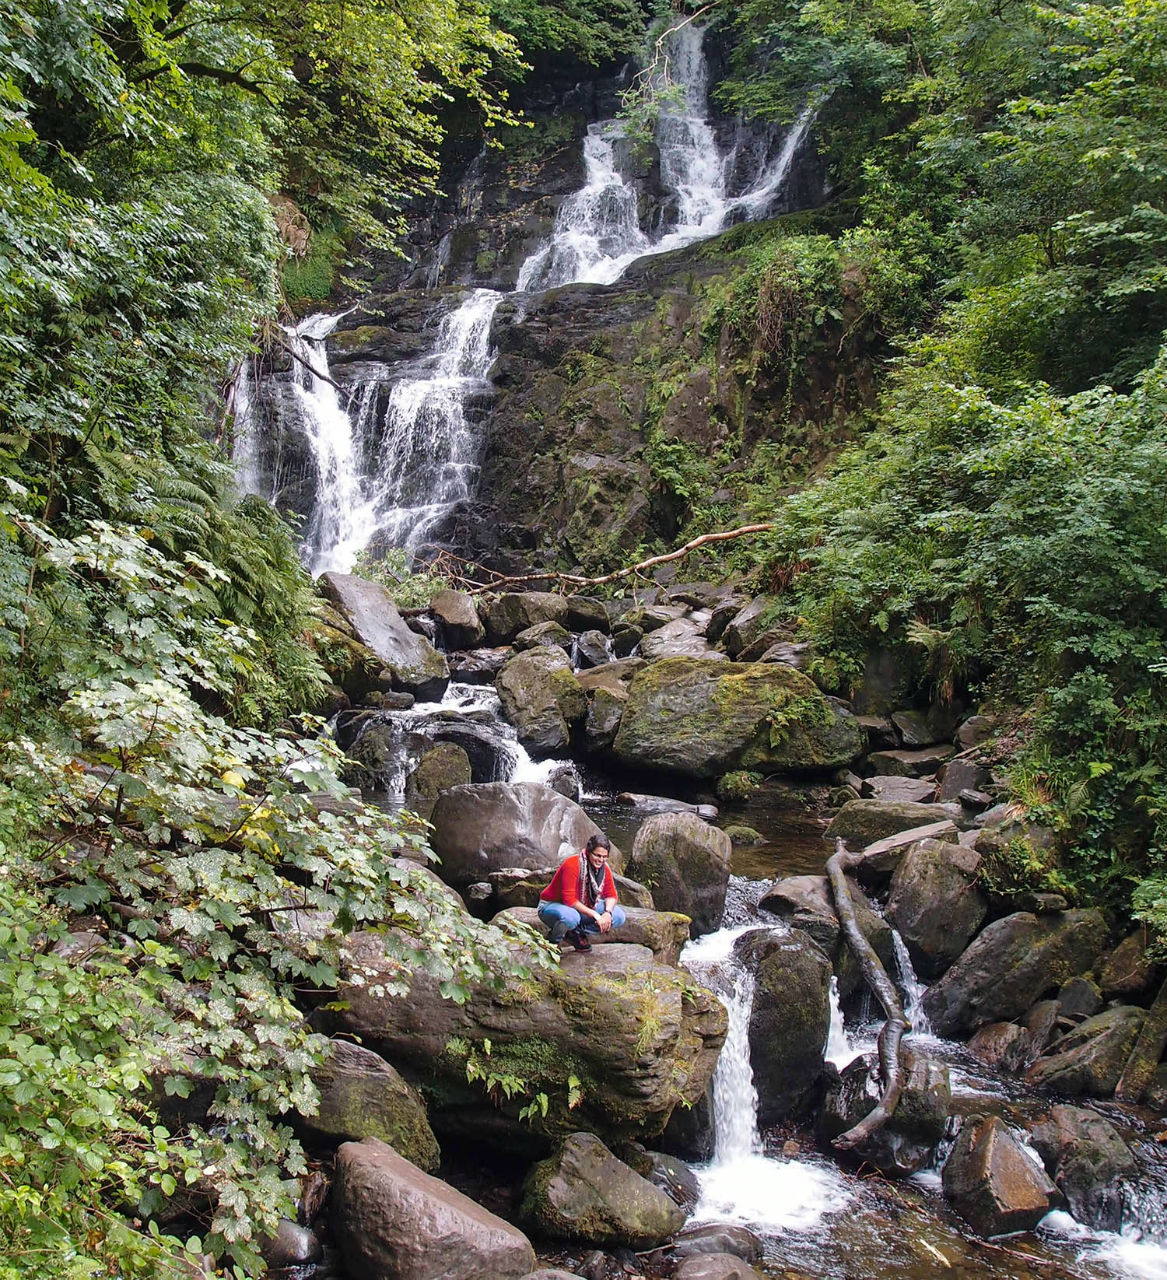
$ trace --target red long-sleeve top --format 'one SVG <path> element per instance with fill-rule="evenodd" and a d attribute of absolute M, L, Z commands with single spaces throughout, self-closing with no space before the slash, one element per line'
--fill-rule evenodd
<path fill-rule="evenodd" d="M 540 894 L 540 900 L 559 902 L 569 906 L 574 906 L 575 902 L 581 899 L 580 888 L 580 855 L 573 855 L 565 860 L 558 869 L 549 885 Z M 610 866 L 605 865 L 603 885 L 601 895 L 605 900 L 617 898 L 616 888 Z"/>

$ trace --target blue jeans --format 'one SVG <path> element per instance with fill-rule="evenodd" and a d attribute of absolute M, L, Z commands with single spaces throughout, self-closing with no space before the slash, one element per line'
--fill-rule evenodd
<path fill-rule="evenodd" d="M 582 917 L 580 912 L 574 908 L 562 903 L 546 901 L 540 901 L 538 905 L 538 916 L 541 923 L 548 929 L 551 941 L 556 942 L 560 941 L 568 931 L 578 928 L 582 921 L 585 931 L 592 933 L 599 933 L 599 926 L 592 917 Z M 612 907 L 612 928 L 617 929 L 626 922 L 626 915 L 621 905 L 617 904 Z"/>

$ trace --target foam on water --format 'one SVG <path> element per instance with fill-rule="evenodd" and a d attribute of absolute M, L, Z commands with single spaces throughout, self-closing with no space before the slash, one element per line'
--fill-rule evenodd
<path fill-rule="evenodd" d="M 1127 1280 L 1163 1280 L 1167 1275 L 1167 1247 L 1146 1238 L 1135 1228 L 1127 1228 L 1121 1233 L 1093 1231 L 1064 1211 L 1055 1211 L 1046 1216 L 1039 1225 L 1039 1229 L 1047 1234 L 1080 1246 L 1083 1261 L 1100 1264 L 1115 1276 Z"/>
<path fill-rule="evenodd" d="M 845 1209 L 852 1200 L 852 1193 L 843 1176 L 834 1169 L 800 1160 L 783 1160 L 756 1154 L 740 1157 L 729 1163 L 713 1163 L 698 1171 L 702 1185 L 702 1197 L 693 1215 L 693 1221 L 732 1221 L 766 1231 L 807 1231 L 817 1226 L 826 1215 Z"/>

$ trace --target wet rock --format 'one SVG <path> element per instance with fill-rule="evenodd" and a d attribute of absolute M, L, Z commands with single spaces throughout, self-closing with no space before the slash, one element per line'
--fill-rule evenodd
<path fill-rule="evenodd" d="M 864 736 L 869 750 L 893 750 L 899 748 L 899 738 L 894 726 L 889 718 L 873 715 L 856 715 L 856 722 Z"/>
<path fill-rule="evenodd" d="M 1022 1015 L 1038 996 L 1052 990 L 1071 977 L 1089 971 L 1106 937 L 1106 923 L 1097 910 L 1079 910 L 1042 918 L 1029 913 L 1017 913 L 989 924 L 944 975 L 926 991 L 923 1008 L 937 1034 L 950 1035 L 970 1032 L 989 1022 L 1011 1020 Z"/>
<path fill-rule="evenodd" d="M 1054 1106 L 1048 1120 L 1034 1127 L 1031 1133 L 1032 1144 L 1041 1156 L 1049 1173 L 1066 1198 L 1070 1211 L 1077 1220 L 1096 1229 L 1118 1232 L 1122 1226 L 1123 1194 L 1120 1181 L 1137 1177 L 1138 1167 L 1133 1154 L 1109 1121 L 1093 1111 L 1071 1106 Z"/>
<path fill-rule="evenodd" d="M 520 632 L 513 641 L 513 647 L 520 652 L 541 647 L 558 648 L 569 652 L 573 644 L 571 634 L 557 622 L 549 621 L 536 624 Z"/>
<path fill-rule="evenodd" d="M 631 805 L 637 808 L 662 813 L 689 813 L 708 821 L 716 820 L 719 812 L 715 805 L 702 803 L 692 803 L 669 797 L 633 792 L 620 792 L 617 796 L 618 803 Z"/>
<path fill-rule="evenodd" d="M 727 1253 L 695 1255 L 682 1261 L 673 1274 L 675 1280 L 762 1280 L 760 1274 L 739 1257 Z"/>
<path fill-rule="evenodd" d="M 1027 1029 L 1013 1022 L 997 1022 L 981 1027 L 968 1042 L 968 1050 L 981 1061 L 992 1068 L 1006 1074 L 1018 1074 L 1024 1070 L 1031 1055 L 1031 1038 Z"/>
<path fill-rule="evenodd" d="M 434 828 L 432 845 L 439 858 L 438 870 L 443 880 L 457 888 L 487 878 L 492 871 L 524 864 L 535 867 L 557 866 L 568 854 L 578 852 L 599 829 L 578 805 L 550 788 L 535 783 L 488 783 L 454 787 L 440 794 L 431 817 Z M 613 845 L 610 862 L 614 872 L 623 869 L 624 855 Z"/>
<path fill-rule="evenodd" d="M 711 606 L 710 619 L 706 626 L 706 638 L 714 644 L 721 640 L 729 624 L 741 611 L 746 603 L 742 597 L 736 596 L 731 596 Z"/>
<path fill-rule="evenodd" d="M 969 1116 L 965 1121 L 943 1169 L 944 1193 L 956 1209 L 981 1236 L 990 1237 L 1033 1228 L 1050 1209 L 1060 1203 L 1061 1195 L 1042 1169 L 1030 1157 L 1000 1117 Z"/>
<path fill-rule="evenodd" d="M 655 1151 L 649 1153 L 650 1170 L 645 1176 L 683 1209 L 691 1211 L 700 1199 L 701 1185 L 699 1178 L 686 1163 L 671 1155 Z"/>
<path fill-rule="evenodd" d="M 632 625 L 639 626 L 646 636 L 667 625 L 684 617 L 688 611 L 684 605 L 659 603 L 652 603 L 634 607 L 625 616 L 624 621 Z"/>
<path fill-rule="evenodd" d="M 466 751 L 455 743 L 441 742 L 425 752 L 407 780 L 405 799 L 406 807 L 428 819 L 439 795 L 454 786 L 470 784 L 472 776 L 471 763 Z"/>
<path fill-rule="evenodd" d="M 727 1223 L 712 1223 L 698 1226 L 687 1227 L 677 1236 L 673 1246 L 673 1254 L 680 1259 L 708 1254 L 730 1254 L 750 1263 L 760 1261 L 763 1255 L 763 1246 L 761 1238 L 746 1226 Z"/>
<path fill-rule="evenodd" d="M 1113 1094 L 1137 1039 L 1145 1017 L 1145 1010 L 1125 1006 L 1120 1006 L 1095 1015 L 1049 1045 L 1046 1052 L 1030 1069 L 1026 1077 L 1031 1083 L 1047 1086 L 1069 1096 L 1109 1097 Z"/>
<path fill-rule="evenodd" d="M 951 819 L 900 832 L 869 844 L 862 849 L 863 859 L 856 867 L 856 875 L 867 884 L 885 884 L 894 873 L 907 850 L 919 841 L 927 839 L 960 844 L 958 829 Z"/>
<path fill-rule="evenodd" d="M 578 1132 L 567 1136 L 556 1154 L 532 1167 L 524 1183 L 518 1216 L 541 1236 L 593 1244 L 625 1244 L 638 1249 L 653 1248 L 681 1228 L 686 1215 L 672 1199 L 615 1157 L 594 1134 Z"/>
<path fill-rule="evenodd" d="M 626 906 L 626 924 L 605 934 L 588 935 L 594 946 L 632 944 L 648 948 L 658 963 L 676 967 L 681 949 L 689 939 L 690 925 L 688 916 L 679 913 Z M 537 916 L 537 906 L 507 908 L 503 915 L 520 920 L 543 932 Z"/>
<path fill-rule="evenodd" d="M 888 1122 L 853 1152 L 856 1158 L 894 1176 L 905 1176 L 928 1166 L 944 1136 L 951 1102 L 951 1089 L 948 1068 L 905 1044 L 902 1051 L 905 1074 L 904 1089 L 895 1111 Z M 883 1094 L 877 1055 L 861 1054 L 838 1073 L 829 1088 L 816 1124 L 821 1138 L 827 1143 L 863 1120 L 879 1102 Z"/>
<path fill-rule="evenodd" d="M 616 739 L 628 697 L 626 690 L 617 692 L 601 686 L 589 696 L 584 728 L 584 740 L 586 749 L 591 753 L 599 753 L 609 750 Z"/>
<path fill-rule="evenodd" d="M 756 661 L 782 663 L 800 670 L 807 670 L 814 656 L 813 646 L 808 643 L 794 642 L 787 640 L 781 640 L 772 644 L 761 653 Z"/>
<path fill-rule="evenodd" d="M 570 726 L 583 717 L 587 709 L 584 694 L 573 672 L 567 655 L 559 648 L 541 647 L 515 655 L 499 672 L 495 684 L 506 719 L 516 727 L 520 741 L 535 758 L 542 758 L 565 750 L 570 740 Z"/>
<path fill-rule="evenodd" d="M 846 804 L 833 819 L 828 830 L 830 836 L 844 840 L 850 849 L 860 850 L 887 837 L 928 825 L 952 819 L 952 815 L 943 806 L 937 805 L 859 799 Z"/>
<path fill-rule="evenodd" d="M 678 618 L 645 635 L 640 643 L 639 655 L 650 661 L 666 658 L 687 657 L 726 661 L 726 655 L 712 647 L 697 624 L 689 618 Z"/>
<path fill-rule="evenodd" d="M 904 940 L 917 973 L 929 980 L 944 972 L 967 946 L 985 919 L 989 901 L 976 882 L 982 857 L 974 850 L 944 841 L 924 840 L 909 846 L 894 874 L 885 914 Z"/>
<path fill-rule="evenodd" d="M 521 1280 L 584 1280 L 578 1273 L 552 1268 L 545 1268 L 530 1273 Z"/>
<path fill-rule="evenodd" d="M 344 1143 L 337 1152 L 331 1214 L 332 1226 L 348 1273 L 369 1280 L 516 1280 L 533 1270 L 536 1255 L 524 1234 L 451 1187 L 416 1168 L 382 1141 L 367 1139 L 359 1143 Z"/>
<path fill-rule="evenodd" d="M 612 648 L 618 659 L 627 658 L 637 647 L 643 638 L 644 632 L 642 628 L 629 622 L 621 621 L 612 626 Z"/>
<path fill-rule="evenodd" d="M 355 576 L 329 572 L 322 575 L 319 581 L 323 590 L 345 617 L 359 640 L 391 674 L 393 687 L 411 693 L 421 701 L 439 701 L 449 682 L 449 671 L 445 658 L 426 640 L 408 628 L 387 590 L 379 584 Z"/>
<path fill-rule="evenodd" d="M 707 659 L 673 658 L 654 663 L 638 672 L 631 683 L 627 705 L 612 750 L 619 763 L 694 777 L 714 778 L 736 769 L 827 769 L 846 764 L 858 754 L 862 744 L 852 717 L 829 704 L 810 680 L 792 668 L 774 664 L 728 664 Z M 795 701 L 805 711 L 778 736 L 772 726 L 777 711 Z"/>
<path fill-rule="evenodd" d="M 1154 1069 L 1149 1083 L 1141 1095 L 1141 1099 L 1149 1108 L 1167 1115 L 1167 1062 Z"/>
<path fill-rule="evenodd" d="M 281 1219 L 274 1237 L 265 1238 L 261 1241 L 260 1252 L 268 1267 L 275 1270 L 296 1266 L 304 1266 L 320 1261 L 323 1256 L 323 1248 L 319 1239 L 312 1230 L 286 1219 Z"/>
<path fill-rule="evenodd" d="M 579 595 L 571 595 L 566 598 L 566 616 L 563 620 L 564 624 L 569 630 L 579 632 L 592 630 L 607 633 L 610 626 L 608 614 L 604 601 L 594 597 Z"/>
<path fill-rule="evenodd" d="M 643 823 L 635 838 L 628 865 L 629 875 L 650 886 L 658 909 L 679 912 L 691 918 L 694 938 L 720 928 L 730 871 L 733 843 L 724 832 L 691 813 L 656 813 Z"/>
<path fill-rule="evenodd" d="M 891 775 L 877 775 L 861 780 L 860 789 L 860 797 L 872 799 L 887 803 L 897 803 L 901 802 L 925 804 L 933 800 L 936 794 L 936 785 L 934 781 Z"/>
<path fill-rule="evenodd" d="M 577 639 L 575 652 L 578 665 L 582 668 L 596 668 L 608 664 L 611 659 L 608 649 L 607 637 L 601 631 L 592 629 L 582 632 Z"/>
<path fill-rule="evenodd" d="M 481 644 L 485 636 L 485 629 L 479 617 L 474 597 L 465 592 L 445 589 L 437 592 L 431 599 L 429 607 L 438 624 L 441 637 L 447 649 L 470 650 Z"/>
<path fill-rule="evenodd" d="M 1073 978 L 1062 984 L 1057 995 L 1057 1003 L 1062 1016 L 1077 1020 L 1091 1017 L 1101 1009 L 1103 1003 L 1102 994 L 1098 986 L 1091 978 L 1083 976 Z"/>
<path fill-rule="evenodd" d="M 449 667 L 452 681 L 475 685 L 493 684 L 498 672 L 513 655 L 509 646 L 495 648 L 479 649 L 468 652 L 451 655 L 449 659 Z"/>
<path fill-rule="evenodd" d="M 1138 995 L 1149 989 L 1158 976 L 1158 967 L 1147 956 L 1147 940 L 1145 931 L 1140 929 L 1123 939 L 1104 961 L 1100 974 L 1100 984 L 1103 994 L 1108 997 L 1118 995 Z"/>
<path fill-rule="evenodd" d="M 686 1160 L 696 1162 L 708 1161 L 713 1155 L 715 1138 L 713 1124 L 711 1090 L 707 1089 L 705 1094 L 691 1107 L 675 1109 L 657 1143 L 661 1148 Z"/>
<path fill-rule="evenodd" d="M 1117 1096 L 1129 1102 L 1137 1102 L 1151 1084 L 1156 1068 L 1167 1045 L 1167 981 L 1165 981 L 1147 1012 L 1137 1041 L 1124 1067 L 1117 1090 Z"/>
<path fill-rule="evenodd" d="M 1030 1034 L 1029 1057 L 1030 1062 L 1041 1054 L 1053 1035 L 1061 1012 L 1060 1006 L 1057 1000 L 1051 999 L 1037 1002 L 1026 1014 L 1023 1021 Z"/>
<path fill-rule="evenodd" d="M 744 935 L 734 950 L 755 970 L 755 987 L 749 1022 L 749 1044 L 759 1102 L 759 1124 L 770 1125 L 804 1108 L 816 1092 L 823 1069 L 823 1052 L 830 1023 L 830 961 L 808 934 L 793 929 L 789 933 L 759 932 Z"/>
<path fill-rule="evenodd" d="M 506 593 L 493 599 L 485 598 L 481 611 L 490 645 L 510 644 L 520 632 L 539 623 L 553 621 L 562 625 L 567 621 L 568 605 L 563 596 L 549 592 L 526 592 L 522 593 Z"/>
<path fill-rule="evenodd" d="M 436 1168 L 440 1157 L 438 1143 L 429 1124 L 425 1105 L 417 1093 L 388 1062 L 373 1052 L 343 1040 L 333 1041 L 331 1055 L 311 1074 L 321 1097 L 316 1115 L 302 1117 L 303 1126 L 318 1137 L 346 1140 L 376 1138 L 392 1146 L 400 1155 L 426 1171 Z"/>
<path fill-rule="evenodd" d="M 527 979 L 508 979 L 503 990 L 483 986 L 461 1005 L 442 997 L 437 980 L 421 972 L 412 975 L 408 992 L 399 995 L 378 989 L 380 973 L 401 973 L 384 959 L 384 939 L 376 933 L 359 933 L 347 943 L 337 1006 L 326 1015 L 333 1029 L 346 1032 L 389 1057 L 409 1079 L 424 1079 L 432 1100 L 430 1117 L 438 1130 L 530 1151 L 533 1135 L 560 1136 L 585 1126 L 612 1140 L 650 1137 L 661 1132 L 675 1107 L 693 1104 L 705 1094 L 725 1035 L 726 1013 L 719 1000 L 678 969 L 657 963 L 646 948 L 634 945 L 599 945 L 587 953 L 567 952 L 558 966 L 535 969 Z M 466 1061 L 469 1050 L 481 1053 L 484 1040 L 491 1041 L 491 1066 L 525 1080 L 526 1094 L 495 1106 L 480 1085 L 466 1081 Z M 548 1112 L 528 1122 L 517 1115 L 524 1100 L 541 1091 L 549 1096 Z M 569 1106 L 568 1081 L 573 1076 L 580 1082 L 577 1106 Z M 347 974 L 364 970 L 361 983 L 348 982 Z"/>
<path fill-rule="evenodd" d="M 952 745 L 941 744 L 919 749 L 882 750 L 869 753 L 867 765 L 877 773 L 910 777 L 923 777 L 930 776 L 953 755 Z"/>
<path fill-rule="evenodd" d="M 635 674 L 647 665 L 643 658 L 626 658 L 607 662 L 592 669 L 578 673 L 577 678 L 584 691 L 589 694 L 603 688 L 625 696 Z"/>
<path fill-rule="evenodd" d="M 760 908 L 785 918 L 792 928 L 806 932 L 826 953 L 831 960 L 841 999 L 846 1000 L 861 986 L 863 979 L 857 962 L 841 934 L 828 879 L 824 876 L 796 876 L 776 881 L 766 891 L 759 903 Z M 885 967 L 891 972 L 894 965 L 894 944 L 890 926 L 871 906 L 859 885 L 848 877 L 860 930 L 876 951 Z"/>

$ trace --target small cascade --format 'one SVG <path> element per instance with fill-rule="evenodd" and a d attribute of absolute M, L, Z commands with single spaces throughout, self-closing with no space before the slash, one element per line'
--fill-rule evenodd
<path fill-rule="evenodd" d="M 830 1002 L 830 1022 L 824 1054 L 824 1059 L 832 1064 L 841 1072 L 860 1052 L 851 1045 L 846 1033 L 844 1018 L 839 995 L 837 978 L 833 973 L 830 980 L 829 996 Z"/>
<path fill-rule="evenodd" d="M 236 473 L 236 487 L 241 494 L 258 494 L 271 502 L 273 495 L 266 488 L 262 476 L 262 441 L 253 409 L 252 380 L 252 362 L 250 358 L 242 360 L 235 373 L 229 407 L 233 415 L 234 425 L 233 457 Z"/>
<path fill-rule="evenodd" d="M 893 928 L 892 933 L 897 972 L 897 980 L 904 1003 L 904 1012 L 911 1029 L 910 1034 L 917 1036 L 933 1036 L 933 1031 L 922 1006 L 922 1002 L 926 987 L 920 983 L 914 970 L 906 945 L 898 931 Z"/>
<path fill-rule="evenodd" d="M 728 1009 L 728 1031 L 713 1080 L 714 1155 L 709 1164 L 700 1170 L 702 1196 L 692 1216 L 696 1220 L 734 1221 L 772 1232 L 811 1230 L 827 1214 L 845 1208 L 852 1194 L 841 1174 L 830 1164 L 766 1157 L 757 1123 L 758 1101 L 750 1059 L 749 1026 L 755 979 L 735 955 L 735 942 L 757 926 L 747 925 L 722 929 L 686 945 L 680 962 L 702 983 L 718 993 Z"/>

